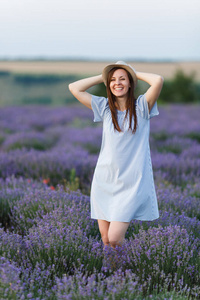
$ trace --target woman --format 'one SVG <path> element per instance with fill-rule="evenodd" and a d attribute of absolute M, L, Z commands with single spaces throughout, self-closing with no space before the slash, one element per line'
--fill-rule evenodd
<path fill-rule="evenodd" d="M 159 75 L 148 73 L 136 72 L 131 66 L 124 62 L 120 61 L 116 63 L 106 66 L 101 75 L 80 80 L 70 84 L 69 88 L 72 94 L 84 105 L 93 110 L 94 116 L 94 122 L 103 122 L 103 131 L 101 149 L 93 177 L 91 189 L 91 218 L 97 219 L 102 239 L 104 246 L 109 245 L 114 248 L 118 245 L 122 244 L 125 234 L 132 219 L 143 220 L 153 220 L 159 217 L 158 207 L 154 183 L 150 152 L 149 143 L 150 118 L 159 114 L 156 101 L 158 98 L 162 88 L 164 79 Z M 85 91 L 95 85 L 102 83 L 106 85 L 108 98 L 95 96 Z M 134 92 L 138 80 L 146 81 L 150 86 L 144 95 L 140 95 L 136 100 Z"/>

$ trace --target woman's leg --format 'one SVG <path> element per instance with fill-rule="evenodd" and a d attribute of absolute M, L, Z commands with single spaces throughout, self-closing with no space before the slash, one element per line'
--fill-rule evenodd
<path fill-rule="evenodd" d="M 110 222 L 109 222 L 105 220 L 98 220 L 98 223 L 101 236 L 102 240 L 104 244 L 104 246 L 109 245 L 108 234 L 108 233 Z"/>
<path fill-rule="evenodd" d="M 130 223 L 131 222 L 121 222 L 113 221 L 109 223 L 111 224 L 110 225 L 108 231 L 108 239 L 111 246 L 111 247 L 115 248 L 117 244 L 118 245 L 121 245 L 124 239 L 125 235 L 126 232 Z"/>
<path fill-rule="evenodd" d="M 114 249 L 116 245 L 121 245 L 125 236 L 125 234 L 127 230 L 130 223 L 131 222 L 119 222 L 115 221 L 109 222 L 105 220 L 98 220 L 98 223 L 101 236 L 104 246 L 105 246 L 110 244 Z"/>

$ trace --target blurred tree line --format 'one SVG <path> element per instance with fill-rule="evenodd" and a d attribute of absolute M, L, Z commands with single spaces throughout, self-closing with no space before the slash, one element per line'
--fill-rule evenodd
<path fill-rule="evenodd" d="M 165 79 L 161 93 L 159 97 L 159 102 L 164 103 L 200 103 L 200 84 L 199 82 L 195 82 L 195 74 L 194 72 L 189 75 L 187 75 L 180 69 L 178 69 L 175 74 L 172 80 L 167 80 Z M 144 93 L 148 89 L 149 85 L 145 82 L 139 81 L 135 91 L 135 95 L 136 97 Z M 97 87 L 93 93 L 100 96 L 106 96 L 106 89 L 103 83 Z"/>
<path fill-rule="evenodd" d="M 17 74 L 4 71 L 0 71 L 0 106 L 9 105 L 25 105 L 30 104 L 63 105 L 73 103 L 78 103 L 68 89 L 68 84 L 72 82 L 87 76 L 66 75 L 52 74 Z M 195 82 L 195 72 L 187 76 L 180 68 L 171 80 L 165 80 L 159 99 L 159 103 L 200 103 L 200 82 Z M 93 94 L 106 97 L 106 89 L 104 83 L 93 87 L 88 91 Z M 135 91 L 135 96 L 137 97 L 141 94 L 145 93 L 149 86 L 146 82 L 139 81 Z"/>
<path fill-rule="evenodd" d="M 181 103 L 200 102 L 200 83 L 196 83 L 195 80 L 195 73 L 193 73 L 189 75 L 184 74 L 184 73 L 180 68 L 175 74 L 173 79 L 171 81 L 167 80 L 165 80 L 160 96 L 161 100 L 165 102 L 172 102 Z"/>
<path fill-rule="evenodd" d="M 9 105 L 27 105 L 31 104 L 54 105 L 61 105 L 70 104 L 76 102 L 73 96 L 70 92 L 68 88 L 69 83 L 81 78 L 77 76 L 68 74 L 67 75 L 51 74 L 22 74 L 14 73 L 7 71 L 0 71 L 0 106 Z"/>

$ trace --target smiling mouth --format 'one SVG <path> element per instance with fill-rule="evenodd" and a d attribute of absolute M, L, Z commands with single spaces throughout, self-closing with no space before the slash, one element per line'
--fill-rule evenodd
<path fill-rule="evenodd" d="M 115 88 L 115 90 L 118 90 L 116 91 L 121 90 L 124 88 Z"/>

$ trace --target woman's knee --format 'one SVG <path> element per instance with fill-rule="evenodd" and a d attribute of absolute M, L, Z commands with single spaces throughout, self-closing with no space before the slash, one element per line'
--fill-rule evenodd
<path fill-rule="evenodd" d="M 109 234 L 108 238 L 109 242 L 110 245 L 115 248 L 116 246 L 120 246 L 123 242 L 124 238 L 124 234 L 123 236 L 114 234 L 110 233 L 112 234 Z"/>
<path fill-rule="evenodd" d="M 122 244 L 125 237 L 125 234 L 128 228 L 129 224 L 128 222 L 111 222 L 108 233 L 108 237 L 110 245 L 113 247 L 120 246 Z"/>

